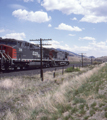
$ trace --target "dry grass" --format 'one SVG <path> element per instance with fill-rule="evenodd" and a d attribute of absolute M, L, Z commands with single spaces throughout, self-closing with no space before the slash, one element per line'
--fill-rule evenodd
<path fill-rule="evenodd" d="M 39 77 L 39 75 L 31 76 L 27 76 L 16 78 L 9 78 L 1 79 L 0 82 L 0 106 L 2 110 L 2 112 L 0 112 L 0 118 L 2 118 L 2 120 L 24 120 L 29 118 L 30 119 L 40 119 L 48 114 L 51 119 L 51 114 L 57 112 L 58 110 L 58 105 L 64 105 L 66 104 L 68 99 L 67 99 L 66 95 L 68 91 L 72 91 L 70 92 L 72 93 L 74 89 L 78 89 L 82 84 L 86 82 L 88 78 L 89 78 L 94 74 L 98 72 L 104 65 L 103 63 L 102 65 L 98 66 L 91 70 L 88 69 L 90 68 L 84 68 L 80 70 L 86 72 L 78 76 L 78 72 L 70 73 L 64 73 L 64 75 L 61 75 L 61 70 L 57 71 L 57 73 L 56 78 L 52 78 L 53 74 L 52 72 L 46 72 L 44 76 L 44 80 L 42 83 Z M 73 99 L 73 94 L 71 94 L 71 99 Z"/>

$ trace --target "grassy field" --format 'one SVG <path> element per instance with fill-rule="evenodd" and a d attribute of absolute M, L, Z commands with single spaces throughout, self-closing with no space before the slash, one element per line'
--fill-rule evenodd
<path fill-rule="evenodd" d="M 103 120 L 107 120 L 107 66 L 104 62 L 103 64 L 81 68 L 76 71 L 72 72 L 68 72 L 66 71 L 63 76 L 61 70 L 57 71 L 56 72 L 56 76 L 57 77 L 53 78 L 53 73 L 51 72 L 46 72 L 44 75 L 44 81 L 42 82 L 39 77 L 40 75 L 18 77 L 2 78 L 0 80 L 0 120 Z"/>

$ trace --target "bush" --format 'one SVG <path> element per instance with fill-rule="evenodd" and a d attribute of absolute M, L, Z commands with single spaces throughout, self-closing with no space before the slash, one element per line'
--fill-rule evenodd
<path fill-rule="evenodd" d="M 77 68 L 70 67 L 66 69 L 65 72 L 69 72 L 80 71 L 80 70 L 81 69 Z"/>
<path fill-rule="evenodd" d="M 97 61 L 93 61 L 93 65 L 100 64 L 103 62 Z"/>

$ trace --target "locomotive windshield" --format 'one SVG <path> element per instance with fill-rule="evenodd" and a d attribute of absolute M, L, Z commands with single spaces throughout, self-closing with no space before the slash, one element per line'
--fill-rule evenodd
<path fill-rule="evenodd" d="M 6 44 L 6 41 L 2 40 L 0 40 L 0 44 Z"/>
<path fill-rule="evenodd" d="M 0 40 L 0 44 L 8 45 L 13 46 L 17 44 L 17 42 L 15 41 L 10 40 L 8 39 L 9 40 L 5 39 L 4 40 Z"/>

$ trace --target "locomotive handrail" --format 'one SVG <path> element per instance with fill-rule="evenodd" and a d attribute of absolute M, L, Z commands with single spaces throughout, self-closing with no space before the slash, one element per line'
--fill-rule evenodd
<path fill-rule="evenodd" d="M 6 60 L 6 58 L 1 51 L 0 53 L 5 60 Z"/>
<path fill-rule="evenodd" d="M 3 54 L 9 59 L 6 53 Z"/>
<path fill-rule="evenodd" d="M 6 57 L 10 60 L 11 60 L 11 57 L 5 53 L 4 53 Z"/>
<path fill-rule="evenodd" d="M 8 56 L 12 61 L 12 59 L 8 54 Z"/>

